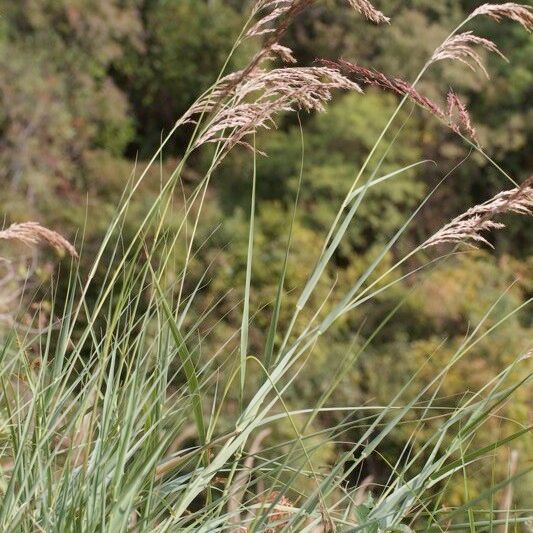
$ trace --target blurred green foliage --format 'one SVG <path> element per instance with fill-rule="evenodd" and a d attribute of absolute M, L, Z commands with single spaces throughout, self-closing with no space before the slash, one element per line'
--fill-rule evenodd
<path fill-rule="evenodd" d="M 214 81 L 242 25 L 245 1 L 212 0 L 0 0 L 0 175 L 2 215 L 11 220 L 36 219 L 72 235 L 85 227 L 84 269 L 88 266 L 130 176 L 137 173 L 182 112 Z M 532 239 L 524 221 L 510 216 L 508 230 L 495 237 L 495 251 L 460 254 L 405 280 L 345 317 L 315 347 L 286 399 L 293 407 L 309 407 L 327 387 L 337 361 L 362 347 L 366 338 L 401 300 L 405 304 L 344 376 L 329 405 L 386 404 L 416 371 L 413 389 L 419 391 L 498 298 L 505 292 L 486 327 L 531 296 L 533 290 Z M 269 322 L 269 304 L 274 299 L 288 235 L 288 226 L 301 172 L 303 176 L 280 320 L 283 327 L 321 248 L 326 233 L 357 172 L 398 101 L 390 95 L 368 89 L 365 95 L 339 95 L 325 114 L 287 118 L 274 130 L 257 136 L 257 147 L 268 155 L 257 160 L 257 214 L 252 289 L 251 353 L 263 344 Z M 468 156 L 468 148 L 428 116 L 406 107 L 369 166 L 381 176 L 422 159 L 434 160 L 402 174 L 375 190 L 371 189 L 310 303 L 310 315 L 320 306 L 333 285 L 338 292 L 348 288 L 440 177 Z M 480 1 L 395 0 L 381 3 L 394 22 L 387 28 L 369 26 L 340 2 L 317 4 L 296 21 L 286 38 L 304 64 L 318 57 L 347 57 L 411 80 L 446 34 Z M 198 315 L 217 302 L 201 334 L 209 335 L 202 351 L 222 358 L 232 354 L 239 339 L 224 344 L 239 325 L 245 275 L 253 157 L 245 149 L 235 151 L 218 171 L 207 194 L 197 242 L 208 241 L 194 255 L 185 283 L 185 294 L 191 293 L 205 270 L 209 269 L 195 303 Z M 485 151 L 519 181 L 531 172 L 532 109 L 525 104 L 531 100 L 533 40 L 518 27 L 483 21 L 476 25 L 479 32 L 494 39 L 511 61 L 488 58 L 492 77 L 489 81 L 457 64 L 440 64 L 424 78 L 420 88 L 433 98 L 442 100 L 450 84 L 467 99 Z M 389 253 L 383 269 L 452 216 L 508 186 L 499 173 L 474 153 L 437 190 L 398 249 Z M 448 407 L 479 388 L 528 347 L 533 324 L 521 314 L 485 338 L 446 378 L 437 397 Z M 160 168 L 154 168 L 131 206 L 123 236 L 126 241 L 183 152 L 186 131 L 168 145 Z M 412 425 L 398 430 L 382 457 L 372 458 L 364 468 L 382 482 L 407 442 L 415 448 L 425 441 L 423 433 L 411 441 Z M 189 194 L 210 155 L 195 155 L 184 175 L 184 194 Z M 527 420 L 527 399 L 522 392 L 505 411 L 510 418 Z M 177 196 L 165 227 L 170 236 L 183 215 L 183 199 Z M 516 430 L 515 423 L 495 420 L 480 439 Z M 175 283 L 187 249 L 176 246 Z M 236 69 L 253 48 L 234 56 L 228 69 Z M 479 475 L 480 488 L 491 475 L 492 465 L 485 465 Z M 460 503 L 462 484 L 459 479 L 454 502 Z M 327 447 L 322 460 L 334 457 L 334 449 Z M 281 426 L 278 438 L 290 430 Z"/>

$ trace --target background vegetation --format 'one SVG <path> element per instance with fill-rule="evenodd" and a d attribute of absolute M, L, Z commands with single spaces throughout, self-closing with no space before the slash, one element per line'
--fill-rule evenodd
<path fill-rule="evenodd" d="M 5 224 L 33 219 L 70 237 L 80 249 L 79 279 L 86 280 L 124 192 L 142 171 L 176 121 L 215 80 L 249 12 L 250 2 L 237 0 L 0 0 L 0 159 L 1 211 Z M 294 307 L 324 243 L 324 238 L 357 172 L 398 104 L 397 96 L 365 86 L 365 94 L 338 93 L 326 112 L 282 116 L 275 129 L 256 134 L 255 146 L 267 155 L 254 158 L 246 148 L 237 147 L 216 171 L 202 196 L 201 223 L 197 225 L 198 204 L 190 202 L 208 169 L 215 149 L 208 148 L 189 156 L 160 224 L 146 229 L 146 243 L 163 234 L 148 254 L 174 313 L 188 305 L 179 326 L 202 370 L 203 412 L 216 412 L 221 396 L 223 408 L 217 415 L 217 434 L 232 430 L 241 405 L 253 396 L 264 376 L 260 364 L 250 363 L 243 392 L 231 378 L 238 364 L 243 301 L 251 301 L 247 354 L 261 358 L 284 265 L 289 223 L 298 197 L 275 345 L 280 347 Z M 320 473 L 362 438 L 366 443 L 379 432 L 365 423 L 376 406 L 389 405 L 400 391 L 413 398 L 443 369 L 448 369 L 436 388 L 419 399 L 444 412 L 456 412 L 507 367 L 506 379 L 518 381 L 528 375 L 527 364 L 514 368 L 515 359 L 531 349 L 533 322 L 528 304 L 533 294 L 533 243 L 530 219 L 512 215 L 505 218 L 507 229 L 488 237 L 494 247 L 455 254 L 408 277 L 337 320 L 301 366 L 290 371 L 297 378 L 283 394 L 283 410 L 312 409 L 321 395 L 327 396 L 326 406 L 357 406 L 357 411 L 330 410 L 318 413 L 303 431 L 317 448 L 308 462 Z M 395 247 L 387 252 L 375 278 L 450 219 L 508 187 L 498 168 L 428 114 L 407 104 L 383 141 L 388 150 L 372 160 L 371 171 L 383 155 L 380 176 L 425 160 L 379 188 L 370 190 L 299 320 L 303 325 L 327 298 L 332 286 L 349 288 L 441 178 L 448 175 Z M 372 26 L 343 0 L 315 3 L 294 20 L 284 39 L 302 65 L 313 65 L 316 58 L 355 58 L 358 62 L 411 81 L 450 31 L 482 2 L 471 0 L 392 0 L 374 3 L 391 17 L 391 26 Z M 440 62 L 420 81 L 419 90 L 439 103 L 450 85 L 468 105 L 484 151 L 519 183 L 531 174 L 533 42 L 521 26 L 479 18 L 471 24 L 476 33 L 494 40 L 510 61 L 484 55 L 491 79 L 456 62 Z M 73 375 L 112 339 L 134 338 L 142 330 L 146 338 L 129 348 L 117 347 L 126 384 L 144 342 L 158 343 L 166 307 L 150 310 L 157 289 L 144 283 L 151 278 L 144 254 L 128 251 L 131 261 L 112 285 L 113 297 L 98 316 L 82 313 L 71 329 L 78 359 Z M 11 325 L 34 326 L 36 317 L 44 324 L 75 306 L 69 264 L 51 253 L 15 262 L 16 280 L 30 283 L 22 314 L 14 304 L 21 295 L 0 297 L 0 318 L 7 347 L 19 341 L 34 362 L 43 341 L 12 339 Z M 83 305 L 97 305 L 115 267 L 184 155 L 193 127 L 188 125 L 170 139 L 129 204 L 119 230 L 109 235 L 116 253 L 106 253 L 97 268 Z M 415 470 L 424 468 L 430 452 L 423 446 L 442 425 L 442 416 L 430 416 L 419 426 L 419 412 L 414 408 L 363 462 L 347 474 L 346 484 L 379 495 L 404 459 L 413 457 Z M 457 509 L 496 482 L 507 479 L 512 448 L 522 470 L 532 451 L 527 436 L 489 452 L 489 459 L 448 480 L 441 505 Z M 468 447 L 476 450 L 519 432 L 531 422 L 531 391 L 523 386 L 470 437 Z M 259 445 L 265 462 L 287 455 L 299 417 L 277 420 Z M 261 478 L 263 485 L 284 484 L 291 505 L 314 486 L 311 474 L 293 479 L 281 468 L 279 479 Z M 176 449 L 204 444 L 182 412 L 175 429 L 184 434 L 174 445 Z M 514 484 L 513 507 L 527 510 L 532 504 L 527 475 Z M 262 44 L 250 39 L 231 58 L 228 71 L 242 67 Z M 177 360 L 168 362 L 170 398 L 188 382 Z M 481 322 L 483 334 L 473 350 L 451 367 L 450 362 Z M 252 176 L 256 179 L 253 263 L 248 260 Z M 336 388 L 331 388 L 338 368 L 348 355 L 354 359 L 340 371 Z M 48 344 L 61 346 L 61 335 L 50 329 Z M 402 267 L 404 274 L 424 264 L 415 258 Z M 497 508 L 507 495 L 503 488 L 492 496 Z M 84 384 L 81 380 L 71 390 L 78 402 Z M 247 296 L 247 265 L 251 265 L 251 285 Z M 292 466 L 310 468 L 301 456 Z M 148 357 L 146 366 L 160 364 Z M 188 237 L 195 230 L 194 247 Z"/>

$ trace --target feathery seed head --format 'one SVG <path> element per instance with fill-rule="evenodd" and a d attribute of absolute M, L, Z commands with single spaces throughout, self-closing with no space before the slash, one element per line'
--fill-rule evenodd
<path fill-rule="evenodd" d="M 325 65 L 338 68 L 344 72 L 353 74 L 363 83 L 381 88 L 389 91 L 399 96 L 406 96 L 412 101 L 428 111 L 439 119 L 446 121 L 447 125 L 456 133 L 460 133 L 462 129 L 467 135 L 476 141 L 476 132 L 473 126 L 468 112 L 465 106 L 453 92 L 449 92 L 447 101 L 448 105 L 447 114 L 434 102 L 419 92 L 410 84 L 402 79 L 389 77 L 378 71 L 370 69 L 344 60 L 334 61 L 321 61 Z M 459 124 L 454 120 L 454 111 L 457 110 L 458 114 Z"/>
<path fill-rule="evenodd" d="M 374 69 L 370 69 L 350 62 L 345 60 L 334 61 L 323 61 L 323 64 L 332 67 L 336 67 L 345 72 L 353 74 L 363 83 L 390 91 L 399 96 L 408 96 L 411 100 L 432 113 L 441 119 L 445 118 L 445 113 L 441 110 L 437 104 L 421 94 L 410 84 L 402 79 L 389 77 L 382 73 Z"/>
<path fill-rule="evenodd" d="M 366 18 L 375 24 L 388 23 L 390 22 L 390 18 L 386 16 L 380 11 L 375 8 L 368 0 L 347 0 L 351 7 L 352 7 Z"/>
<path fill-rule="evenodd" d="M 284 26 L 305 8 L 314 3 L 315 0 L 260 0 L 255 4 L 253 14 L 268 11 L 246 32 L 246 37 L 255 37 L 260 35 L 271 34 L 278 32 L 280 28 Z M 374 7 L 369 0 L 347 0 L 349 5 L 367 19 L 376 24 L 389 23 L 391 19 Z M 276 27 L 276 22 L 280 22 L 280 26 Z"/>
<path fill-rule="evenodd" d="M 475 129 L 472 124 L 470 116 L 466 107 L 463 103 L 453 91 L 449 91 L 447 96 L 448 116 L 450 127 L 455 131 L 460 132 L 461 126 L 466 134 L 473 139 L 477 141 L 477 134 Z M 454 111 L 457 109 L 459 120 L 459 125 L 454 120 Z"/>
<path fill-rule="evenodd" d="M 490 40 L 475 35 L 469 31 L 451 37 L 445 40 L 443 44 L 436 49 L 430 60 L 431 63 L 447 59 L 459 61 L 475 71 L 477 66 L 488 79 L 489 75 L 483 63 L 482 58 L 477 51 L 471 47 L 477 45 L 482 47 L 489 51 L 497 54 L 505 60 L 508 60 L 498 48 L 495 43 Z"/>
<path fill-rule="evenodd" d="M 533 16 L 532 7 L 511 2 L 502 4 L 484 4 L 475 9 L 468 18 L 468 20 L 480 15 L 485 15 L 499 22 L 504 18 L 507 18 L 519 23 L 528 31 L 533 31 Z"/>
<path fill-rule="evenodd" d="M 206 142 L 227 142 L 229 147 L 238 144 L 247 144 L 242 142 L 244 137 L 254 133 L 260 128 L 270 128 L 273 124 L 273 118 L 281 112 L 302 109 L 309 111 L 323 111 L 325 103 L 332 98 L 332 91 L 337 89 L 361 91 L 358 85 L 342 75 L 337 69 L 326 67 L 297 67 L 293 68 L 282 68 L 266 71 L 258 68 L 249 73 L 247 77 L 236 82 L 233 76 L 223 79 L 216 91 L 229 97 L 229 102 L 224 105 L 218 105 L 212 94 L 190 111 L 194 114 L 207 111 L 213 111 L 214 115 L 208 127 L 195 143 L 197 147 Z M 254 101 L 249 101 L 252 96 Z"/>
<path fill-rule="evenodd" d="M 533 215 L 533 176 L 518 187 L 498 194 L 486 202 L 471 208 L 444 226 L 425 242 L 421 248 L 425 248 L 446 243 L 465 243 L 475 246 L 475 244 L 482 243 L 491 246 L 482 233 L 488 231 L 505 227 L 502 223 L 492 220 L 497 215 L 507 213 L 515 213 L 525 215 Z"/>
<path fill-rule="evenodd" d="M 77 258 L 78 254 L 72 244 L 68 241 L 60 234 L 43 226 L 36 222 L 26 222 L 22 223 L 15 223 L 6 229 L 0 231 L 0 239 L 5 240 L 15 240 L 30 246 L 38 244 L 40 242 L 44 242 L 52 246 L 58 250 L 67 252 L 72 256 Z"/>

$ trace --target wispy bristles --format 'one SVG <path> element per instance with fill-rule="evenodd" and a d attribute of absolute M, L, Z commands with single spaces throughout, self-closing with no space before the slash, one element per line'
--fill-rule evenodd
<path fill-rule="evenodd" d="M 268 71 L 258 69 L 233 90 L 236 99 L 240 101 L 254 93 L 258 93 L 257 102 L 283 97 L 289 98 L 300 107 L 309 111 L 314 110 L 323 111 L 325 102 L 331 99 L 333 89 L 340 89 L 361 91 L 359 86 L 345 77 L 336 68 L 322 67 L 297 67 L 295 68 L 281 68 Z"/>
<path fill-rule="evenodd" d="M 269 35 L 260 51 L 256 54 L 247 70 L 251 70 L 266 60 L 276 56 L 286 63 L 295 63 L 293 52 L 290 48 L 280 45 L 280 40 L 295 17 L 306 8 L 315 2 L 315 0 L 259 0 L 254 7 L 253 15 L 265 12 L 253 26 L 245 33 L 248 38 L 264 35 Z M 350 5 L 369 20 L 375 23 L 389 22 L 389 18 L 373 7 L 369 0 L 348 0 Z"/>
<path fill-rule="evenodd" d="M 472 124 L 470 116 L 466 107 L 453 91 L 449 91 L 447 97 L 447 108 L 449 124 L 451 128 L 458 133 L 460 133 L 460 126 L 462 126 L 467 135 L 471 137 L 472 139 L 477 140 L 477 134 L 475 129 Z M 454 112 L 456 108 L 459 116 L 459 126 L 454 120 Z"/>
<path fill-rule="evenodd" d="M 256 132 L 258 128 L 264 127 L 268 128 L 272 123 L 273 117 L 281 112 L 299 109 L 320 111 L 324 111 L 324 104 L 332 98 L 332 91 L 337 89 L 361 91 L 359 86 L 345 77 L 336 69 L 325 67 L 299 67 L 297 68 L 282 68 L 269 71 L 257 69 L 236 84 L 233 75 L 221 81 L 221 85 L 215 90 L 230 97 L 229 103 L 225 105 L 218 104 L 216 94 L 199 103 L 191 110 L 191 114 L 213 111 L 215 114 L 208 127 L 196 142 L 196 146 L 209 142 L 224 140 L 229 142 L 230 146 L 242 142 L 243 137 Z M 217 134 L 226 130 L 231 131 L 228 137 L 222 137 Z M 254 102 L 248 102 L 250 95 L 254 95 Z"/>
<path fill-rule="evenodd" d="M 289 47 L 283 46 L 278 43 L 274 43 L 270 48 L 270 51 L 280 58 L 283 62 L 288 63 L 295 63 L 297 62 L 293 54 L 293 51 Z"/>
<path fill-rule="evenodd" d="M 201 112 L 221 106 L 224 100 L 229 97 L 235 88 L 244 86 L 257 73 L 264 62 L 277 57 L 286 63 L 296 63 L 292 49 L 279 43 L 294 18 L 306 8 L 315 2 L 315 0 L 258 0 L 255 4 L 252 15 L 262 14 L 258 21 L 246 32 L 245 37 L 249 38 L 264 35 L 268 36 L 260 50 L 254 56 L 246 68 L 236 73 L 232 73 L 221 80 L 210 94 L 186 113 L 180 120 L 181 123 L 191 122 L 191 116 L 199 111 Z M 390 21 L 381 12 L 374 8 L 368 0 L 348 0 L 351 6 L 375 23 Z M 300 106 L 309 109 L 322 109 L 315 102 L 308 104 L 308 99 L 297 97 Z M 357 86 L 348 80 L 344 79 L 343 88 L 360 90 Z M 241 109 L 247 114 L 248 110 Z M 323 101 L 323 97 L 318 99 Z"/>
<path fill-rule="evenodd" d="M 510 190 L 501 192 L 486 202 L 472 208 L 455 218 L 426 241 L 421 248 L 425 248 L 446 243 L 468 243 L 472 245 L 483 243 L 491 246 L 489 242 L 483 237 L 482 233 L 490 230 L 503 228 L 505 224 L 492 220 L 497 215 L 507 213 L 515 213 L 530 216 L 533 212 L 533 177 L 527 180 L 520 186 Z"/>
<path fill-rule="evenodd" d="M 58 233 L 43 226 L 36 222 L 25 222 L 23 223 L 15 223 L 5 230 L 0 231 L 0 239 L 5 240 L 15 240 L 31 246 L 44 242 L 52 246 L 58 250 L 67 252 L 74 257 L 79 257 L 73 245 Z"/>
<path fill-rule="evenodd" d="M 249 146 L 241 140 L 246 136 L 254 133 L 260 128 L 264 128 L 269 129 L 272 124 L 272 116 L 281 111 L 291 111 L 288 107 L 251 103 L 249 104 L 240 104 L 233 107 L 225 108 L 221 108 L 212 122 L 205 132 L 199 137 L 195 143 L 196 147 L 209 142 L 227 142 L 230 147 L 236 144 L 243 144 Z M 227 135 L 221 134 L 227 130 Z"/>
<path fill-rule="evenodd" d="M 368 0 L 348 0 L 348 2 L 354 9 L 360 13 L 366 18 L 375 24 L 388 23 L 390 22 L 390 18 L 386 16 L 380 11 L 375 8 Z"/>
<path fill-rule="evenodd" d="M 254 26 L 249 29 L 246 34 L 247 37 L 253 37 L 275 32 L 277 28 L 271 24 L 289 13 L 291 9 L 295 10 L 295 4 L 304 4 L 301 0 L 299 2 L 295 2 L 292 0 L 275 0 L 273 1 L 262 1 L 257 3 L 254 9 L 254 14 L 266 9 L 273 8 L 272 11 L 266 14 L 259 19 Z"/>
<path fill-rule="evenodd" d="M 497 54 L 507 61 L 507 59 L 498 48 L 495 43 L 490 40 L 475 35 L 470 31 L 449 38 L 440 46 L 435 51 L 430 61 L 430 63 L 447 59 L 460 61 L 471 69 L 475 71 L 477 66 L 485 75 L 488 79 L 489 75 L 484 65 L 481 57 L 471 46 L 478 45 L 492 52 Z"/>
<path fill-rule="evenodd" d="M 315 2 L 315 0 L 259 0 L 254 7 L 254 14 L 266 11 L 273 10 L 264 14 L 246 34 L 247 37 L 251 37 L 278 32 L 282 26 L 286 26 L 287 22 L 292 19 L 305 8 Z M 390 19 L 372 5 L 369 0 L 347 0 L 350 6 L 370 21 L 376 24 L 389 23 Z M 281 20 L 280 25 L 275 24 Z"/>
<path fill-rule="evenodd" d="M 321 62 L 327 66 L 340 68 L 342 71 L 352 73 L 363 83 L 381 88 L 389 91 L 399 96 L 405 96 L 415 103 L 446 123 L 454 132 L 459 133 L 463 130 L 467 135 L 476 140 L 476 131 L 472 125 L 470 117 L 465 106 L 451 90 L 448 96 L 447 101 L 448 107 L 446 113 L 441 109 L 439 105 L 434 102 L 420 93 L 410 84 L 402 79 L 389 77 L 378 71 L 371 69 L 343 60 L 333 61 L 326 60 Z M 458 112 L 458 123 L 454 118 L 454 112 L 456 108 Z"/>
<path fill-rule="evenodd" d="M 246 37 L 254 37 L 269 34 L 261 49 L 254 56 L 246 68 L 235 75 L 231 75 L 233 85 L 237 85 L 248 78 L 264 61 L 269 60 L 276 56 L 286 63 L 296 63 L 291 49 L 279 43 L 294 18 L 315 0 L 259 0 L 254 7 L 254 15 L 266 9 L 273 8 L 273 11 L 265 15 L 246 33 Z M 227 97 L 227 93 L 222 93 L 218 95 L 220 101 Z M 232 84 L 226 86 L 226 91 L 232 88 Z"/>
<path fill-rule="evenodd" d="M 484 4 L 475 9 L 468 18 L 469 20 L 479 15 L 486 15 L 499 22 L 503 18 L 507 18 L 521 24 L 527 31 L 531 31 L 533 28 L 533 14 L 531 11 L 532 7 L 510 2 L 509 3 L 499 4 Z"/>
<path fill-rule="evenodd" d="M 379 71 L 358 65 L 345 60 L 333 61 L 323 61 L 324 64 L 333 67 L 337 67 L 346 72 L 353 73 L 362 82 L 366 84 L 388 90 L 400 96 L 408 96 L 411 100 L 440 118 L 445 119 L 446 115 L 439 107 L 439 106 L 426 97 L 421 94 L 410 84 L 402 79 L 389 77 Z"/>

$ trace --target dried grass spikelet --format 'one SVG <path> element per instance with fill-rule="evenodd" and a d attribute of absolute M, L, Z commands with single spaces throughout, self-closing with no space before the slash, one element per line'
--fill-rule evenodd
<path fill-rule="evenodd" d="M 281 68 L 268 71 L 258 69 L 247 79 L 235 88 L 234 95 L 238 101 L 242 101 L 251 95 L 257 94 L 256 103 L 273 102 L 280 100 L 285 100 L 300 108 L 310 111 L 312 110 L 323 111 L 325 102 L 331 99 L 333 90 L 353 90 L 357 92 L 362 92 L 358 84 L 351 81 L 340 73 L 338 69 L 327 67 L 296 67 L 292 68 Z"/>
<path fill-rule="evenodd" d="M 447 59 L 458 61 L 466 65 L 474 71 L 479 68 L 488 79 L 489 75 L 478 52 L 472 47 L 475 45 L 480 46 L 491 52 L 495 53 L 507 61 L 507 59 L 498 48 L 495 43 L 490 40 L 478 36 L 469 31 L 451 37 L 445 40 L 442 45 L 437 48 L 430 60 L 431 63 Z"/>
<path fill-rule="evenodd" d="M 298 63 L 294 56 L 291 48 L 283 46 L 278 43 L 273 43 L 270 48 L 270 51 L 278 57 L 285 63 Z"/>
<path fill-rule="evenodd" d="M 253 37 L 261 35 L 276 33 L 299 13 L 304 9 L 315 2 L 315 0 L 259 0 L 254 7 L 253 16 L 266 11 L 248 31 L 246 37 Z M 376 24 L 389 23 L 390 19 L 372 5 L 369 0 L 347 0 L 350 6 L 370 21 Z"/>
<path fill-rule="evenodd" d="M 315 0 L 258 0 L 255 4 L 252 17 L 264 11 L 268 10 L 244 36 L 250 38 L 268 34 L 268 37 L 261 48 L 252 59 L 247 67 L 235 73 L 231 73 L 219 82 L 212 93 L 207 97 L 217 108 L 231 92 L 233 88 L 238 86 L 247 79 L 266 61 L 278 57 L 285 63 L 295 63 L 296 61 L 290 48 L 279 43 L 294 18 Z M 191 122 L 190 115 L 194 114 L 196 110 L 190 109 L 180 121 L 184 123 Z M 269 8 L 273 10 L 268 12 Z"/>
<path fill-rule="evenodd" d="M 447 97 L 447 108 L 449 124 L 452 129 L 458 133 L 461 133 L 461 127 L 468 136 L 477 141 L 477 134 L 475 129 L 472 124 L 470 116 L 466 107 L 453 91 L 449 91 Z M 456 109 L 457 111 L 459 119 L 459 124 L 454 119 L 454 113 Z"/>
<path fill-rule="evenodd" d="M 195 147 L 211 142 L 225 142 L 232 146 L 239 144 L 250 147 L 243 139 L 246 136 L 254 133 L 260 128 L 270 129 L 273 124 L 272 115 L 277 112 L 290 109 L 279 106 L 276 110 L 271 104 L 270 106 L 251 103 L 246 105 L 246 103 L 220 110 L 206 131 L 196 140 Z"/>
<path fill-rule="evenodd" d="M 280 41 L 290 24 L 299 13 L 315 2 L 315 0 L 257 0 L 251 16 L 261 15 L 254 25 L 246 32 L 245 37 L 250 38 L 269 35 L 263 46 L 253 59 L 250 66 L 250 70 L 266 59 L 271 59 L 276 56 L 285 62 L 291 63 L 295 62 L 292 50 L 285 46 L 280 46 Z M 391 20 L 377 9 L 367 0 L 348 0 L 349 5 L 373 23 L 387 23 Z"/>
<path fill-rule="evenodd" d="M 425 248 L 446 243 L 466 243 L 474 246 L 480 242 L 492 247 L 490 243 L 483 237 L 482 233 L 488 231 L 505 227 L 503 223 L 496 222 L 492 219 L 499 214 L 510 213 L 529 215 L 533 214 L 533 176 L 518 187 L 498 194 L 486 202 L 471 208 L 448 223 L 425 242 L 421 248 Z"/>
<path fill-rule="evenodd" d="M 341 71 L 354 74 L 360 82 L 373 86 L 378 87 L 391 92 L 399 96 L 407 96 L 410 100 L 440 119 L 444 121 L 454 132 L 459 133 L 463 132 L 477 142 L 476 136 L 476 132 L 466 107 L 452 91 L 448 92 L 447 103 L 447 111 L 443 111 L 439 105 L 420 93 L 410 84 L 402 79 L 389 77 L 378 71 L 371 69 L 343 60 L 333 61 L 321 61 L 327 66 L 340 68 Z M 458 113 L 458 121 L 454 117 L 456 109 Z"/>
<path fill-rule="evenodd" d="M 247 86 L 249 81 L 257 85 L 265 78 L 265 73 L 260 69 L 263 63 L 276 57 L 287 63 L 297 63 L 291 48 L 280 44 L 281 39 L 296 16 L 306 8 L 315 2 L 315 0 L 258 0 L 255 4 L 252 16 L 261 15 L 259 19 L 246 33 L 245 37 L 249 38 L 267 35 L 265 42 L 249 63 L 247 67 L 222 79 L 208 96 L 191 108 L 179 121 L 182 124 L 195 121 L 191 118 L 195 114 L 215 110 L 224 107 L 223 102 L 234 93 L 242 92 L 242 88 Z M 348 0 L 352 7 L 374 22 L 388 22 L 388 18 L 374 8 L 368 0 Z M 238 122 L 245 116 L 257 120 L 264 126 L 268 121 L 268 117 L 257 108 L 239 105 L 239 109 L 235 109 L 235 114 L 239 115 Z M 296 90 L 294 99 L 301 107 L 309 109 L 317 109 L 317 105 L 307 105 L 307 97 L 302 98 L 303 91 L 300 88 Z M 286 71 L 282 69 L 277 69 L 276 73 L 281 73 L 286 76 L 286 81 L 292 84 L 294 77 L 298 78 L 298 73 Z M 355 89 L 359 90 L 356 84 L 344 78 L 339 88 Z M 275 80 L 276 75 L 272 75 L 270 86 L 279 81 L 279 77 Z M 226 110 L 222 110 L 219 119 L 229 114 Z M 277 106 L 268 104 L 268 108 L 271 112 Z M 323 71 L 324 76 L 332 78 L 331 73 Z M 306 69 L 310 73 L 317 73 L 316 69 Z M 205 136 L 201 136 L 201 142 L 205 142 Z M 278 88 L 282 87 L 285 83 L 278 84 Z M 306 73 L 300 68 L 299 73 Z M 339 78 L 340 74 L 336 73 L 335 77 Z M 285 101 L 281 109 L 285 109 Z M 315 100 L 313 96 L 309 100 Z"/>
<path fill-rule="evenodd" d="M 280 41 L 291 23 L 297 15 L 314 2 L 314 0 L 260 0 L 255 5 L 253 14 L 256 14 L 267 11 L 246 33 L 246 37 L 250 38 L 264 35 L 268 36 L 262 47 L 252 60 L 249 66 L 243 72 L 243 78 L 264 61 L 276 57 L 280 57 L 282 61 L 291 63 L 295 62 L 292 50 L 285 46 L 280 45 Z"/>
<path fill-rule="evenodd" d="M 77 258 L 78 255 L 73 245 L 58 233 L 43 226 L 36 222 L 25 222 L 23 223 L 15 223 L 6 229 L 0 232 L 0 239 L 5 240 L 13 240 L 18 241 L 30 246 L 44 242 L 50 245 L 59 251 L 64 251 Z"/>
<path fill-rule="evenodd" d="M 276 69 L 269 71 L 256 69 L 241 80 L 239 73 L 235 84 L 235 73 L 224 79 L 211 95 L 190 110 L 191 114 L 214 112 L 209 125 L 195 143 L 196 147 L 208 142 L 228 142 L 228 149 L 237 144 L 248 144 L 242 140 L 247 136 L 254 133 L 260 128 L 270 128 L 273 124 L 273 118 L 279 113 L 298 109 L 322 111 L 325 103 L 332 98 L 332 91 L 336 89 L 361 91 L 359 86 L 345 77 L 336 68 L 322 67 L 297 67 Z M 219 96 L 230 96 L 229 104 L 220 105 Z"/>
<path fill-rule="evenodd" d="M 386 23 L 390 23 L 390 18 L 386 16 L 380 11 L 375 8 L 368 0 L 348 0 L 348 3 L 357 11 L 370 21 L 376 24 Z"/>
<path fill-rule="evenodd" d="M 273 33 L 277 30 L 273 23 L 290 13 L 291 8 L 295 8 L 295 4 L 302 4 L 302 1 L 296 2 L 292 0 L 260 0 L 255 4 L 252 15 L 256 15 L 262 11 L 273 9 L 260 17 L 257 21 L 246 33 L 246 37 L 253 37 Z"/>
<path fill-rule="evenodd" d="M 253 59 L 251 64 L 253 68 L 248 69 L 249 72 L 257 67 L 267 61 L 272 61 L 278 59 L 284 63 L 293 64 L 297 63 L 293 50 L 289 47 L 281 45 L 276 40 L 262 47 Z"/>
<path fill-rule="evenodd" d="M 321 61 L 327 66 L 340 68 L 341 71 L 353 74 L 363 83 L 373 86 L 382 88 L 400 96 L 408 96 L 412 101 L 441 119 L 446 119 L 446 113 L 435 103 L 428 98 L 419 93 L 412 85 L 402 79 L 389 77 L 382 73 L 374 69 L 370 69 L 350 62 L 345 60 L 340 60 L 336 61 Z"/>
<path fill-rule="evenodd" d="M 477 16 L 485 15 L 499 22 L 504 18 L 507 18 L 519 23 L 528 31 L 533 31 L 533 18 L 532 7 L 515 3 L 509 2 L 508 3 L 498 4 L 484 4 L 475 9 L 468 18 L 468 21 Z"/>
<path fill-rule="evenodd" d="M 290 63 L 296 62 L 291 49 L 280 44 L 280 40 L 295 17 L 316 1 L 314 0 L 260 0 L 254 5 L 253 16 L 266 11 L 248 31 L 245 36 L 249 38 L 265 35 L 269 35 L 263 46 L 252 60 L 249 70 L 260 64 L 265 60 L 279 57 L 283 62 Z M 347 0 L 351 7 L 375 24 L 387 23 L 391 20 L 377 9 L 367 0 Z"/>

